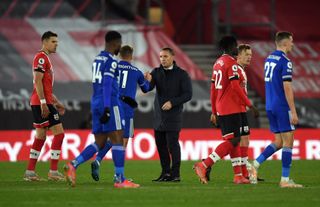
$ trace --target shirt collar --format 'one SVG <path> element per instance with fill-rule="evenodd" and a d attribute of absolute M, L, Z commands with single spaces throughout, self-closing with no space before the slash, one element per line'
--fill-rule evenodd
<path fill-rule="evenodd" d="M 174 65 L 173 64 L 168 68 L 164 68 L 164 70 L 172 70 Z"/>

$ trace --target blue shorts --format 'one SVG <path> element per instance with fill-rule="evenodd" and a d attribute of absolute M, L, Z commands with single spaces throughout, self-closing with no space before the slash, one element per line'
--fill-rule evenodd
<path fill-rule="evenodd" d="M 105 124 L 101 124 L 99 120 L 103 113 L 104 112 L 103 101 L 99 100 L 93 100 L 95 101 L 91 104 L 92 118 L 92 133 L 94 134 L 107 133 L 114 131 L 120 130 L 124 130 L 125 122 L 123 114 L 122 107 L 118 98 L 114 97 L 111 98 L 110 115 L 111 115 L 109 121 Z"/>
<path fill-rule="evenodd" d="M 123 109 L 125 122 L 124 133 L 123 137 L 126 138 L 133 138 L 134 132 L 134 123 L 133 119 L 134 115 L 134 109 L 127 104 L 122 101 L 120 101 Z"/>
<path fill-rule="evenodd" d="M 124 118 L 125 120 L 124 134 L 123 137 L 126 138 L 133 138 L 134 132 L 134 124 L 132 116 L 130 119 L 130 117 L 126 117 Z"/>
<path fill-rule="evenodd" d="M 267 110 L 267 114 L 269 121 L 270 126 L 270 130 L 274 133 L 288 132 L 291 131 L 295 130 L 295 126 L 290 123 L 291 114 L 290 110 L 281 108 L 279 107 L 278 109 L 272 110 Z"/>

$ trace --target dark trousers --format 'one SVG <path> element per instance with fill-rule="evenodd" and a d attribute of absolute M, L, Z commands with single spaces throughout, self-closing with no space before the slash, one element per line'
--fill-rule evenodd
<path fill-rule="evenodd" d="M 156 144 L 160 159 L 160 161 L 162 169 L 162 174 L 168 173 L 173 177 L 180 177 L 181 154 L 180 150 L 179 139 L 179 135 L 180 131 L 156 131 L 155 129 L 155 138 Z M 172 166 L 170 169 L 171 160 L 172 158 Z"/>

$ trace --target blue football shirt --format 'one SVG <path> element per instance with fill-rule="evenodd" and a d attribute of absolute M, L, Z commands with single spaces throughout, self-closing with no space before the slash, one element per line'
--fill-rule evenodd
<path fill-rule="evenodd" d="M 137 87 L 137 85 L 139 85 L 143 92 L 147 92 L 149 88 L 149 82 L 145 79 L 143 74 L 138 68 L 134 66 L 130 63 L 126 61 L 120 61 L 118 65 L 119 70 L 120 74 L 120 83 L 119 92 L 121 96 L 127 96 L 133 99 L 135 99 Z"/>
<path fill-rule="evenodd" d="M 120 75 L 119 88 L 119 92 L 120 96 L 126 96 L 131 98 L 135 100 L 137 88 L 137 84 L 139 86 L 143 92 L 148 92 L 149 88 L 149 82 L 145 79 L 143 74 L 138 68 L 134 66 L 130 63 L 122 60 L 121 62 L 120 60 L 118 66 Z M 125 112 L 125 117 L 133 117 L 134 113 L 134 109 L 129 106 L 130 105 L 124 104 L 123 103 L 123 108 Z"/>
<path fill-rule="evenodd" d="M 109 52 L 105 51 L 101 51 L 99 55 L 95 57 L 92 67 L 92 79 L 93 89 L 92 102 L 101 102 L 103 99 L 104 107 L 110 107 L 110 101 L 111 97 L 119 97 L 119 87 L 118 80 L 119 72 L 118 67 L 118 62 Z"/>
<path fill-rule="evenodd" d="M 264 75 L 266 94 L 266 110 L 273 110 L 280 107 L 286 110 L 289 110 L 289 106 L 286 99 L 284 90 L 283 81 L 292 81 L 292 63 L 288 57 L 282 51 L 276 50 L 268 56 L 265 62 L 264 67 Z"/>

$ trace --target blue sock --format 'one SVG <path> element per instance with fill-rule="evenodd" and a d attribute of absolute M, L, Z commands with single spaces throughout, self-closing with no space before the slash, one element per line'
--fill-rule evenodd
<path fill-rule="evenodd" d="M 124 177 L 124 166 L 125 154 L 125 150 L 122 144 L 114 144 L 112 147 L 112 156 L 115 168 L 115 174 L 117 181 L 123 182 L 125 178 Z"/>
<path fill-rule="evenodd" d="M 98 150 L 99 148 L 97 144 L 95 143 L 88 145 L 81 153 L 78 157 L 77 157 L 71 162 L 74 167 L 76 168 L 81 164 L 88 160 L 89 159 L 94 156 L 94 155 Z"/>
<path fill-rule="evenodd" d="M 277 149 L 275 145 L 276 144 L 271 143 L 273 144 L 268 145 L 264 150 L 259 156 L 256 160 L 260 165 L 262 163 L 267 159 L 273 154 L 277 151 Z"/>
<path fill-rule="evenodd" d="M 292 160 L 292 149 L 287 147 L 283 147 L 282 150 L 282 177 L 289 177 L 291 164 Z"/>
<path fill-rule="evenodd" d="M 112 145 L 111 141 L 107 141 L 103 149 L 99 150 L 97 156 L 96 155 L 96 160 L 100 163 L 101 161 L 105 156 L 112 146 Z"/>

